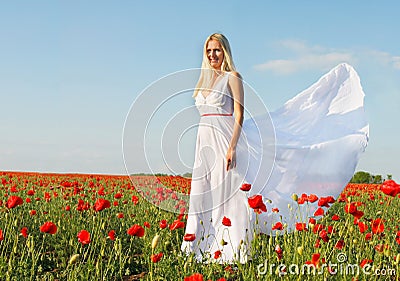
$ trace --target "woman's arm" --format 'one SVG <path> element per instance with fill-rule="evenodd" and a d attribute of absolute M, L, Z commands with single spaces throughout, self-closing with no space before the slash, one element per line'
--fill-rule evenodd
<path fill-rule="evenodd" d="M 232 168 L 236 166 L 236 148 L 241 132 L 244 116 L 244 90 L 242 80 L 240 74 L 237 72 L 232 72 L 229 78 L 228 84 L 231 90 L 234 102 L 234 110 L 235 122 L 233 130 L 233 134 L 230 143 L 227 153 L 226 158 L 227 164 L 226 169 Z"/>

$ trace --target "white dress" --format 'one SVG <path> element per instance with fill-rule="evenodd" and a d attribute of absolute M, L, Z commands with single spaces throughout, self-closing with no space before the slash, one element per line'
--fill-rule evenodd
<path fill-rule="evenodd" d="M 228 85 L 229 73 L 225 73 L 216 84 L 212 92 L 205 97 L 199 91 L 195 102 L 201 116 L 198 129 L 194 167 L 193 168 L 189 210 L 185 234 L 195 234 L 195 241 L 184 241 L 181 248 L 186 253 L 194 252 L 196 259 L 204 261 L 213 261 L 215 252 L 222 252 L 216 262 L 246 261 L 250 252 L 250 243 L 254 230 L 273 235 L 277 233 L 271 229 L 275 223 L 280 222 L 285 226 L 283 231 L 293 231 L 296 222 L 306 222 L 318 207 L 317 202 L 300 205 L 293 201 L 292 194 L 316 194 L 319 198 L 330 196 L 337 197 L 341 192 L 353 175 L 361 153 L 365 150 L 368 142 L 368 124 L 366 120 L 363 105 L 364 96 L 357 73 L 349 64 L 340 64 L 325 75 L 316 83 L 287 102 L 279 109 L 269 115 L 253 117 L 244 121 L 240 138 L 237 147 L 237 167 L 226 172 L 225 156 L 232 135 L 234 122 L 232 97 Z M 268 210 L 258 215 L 257 224 L 255 212 L 249 207 L 248 197 L 261 194 Z M 243 183 L 253 184 L 251 190 L 247 192 L 239 190 Z M 268 126 L 267 119 L 272 121 L 274 132 Z"/>

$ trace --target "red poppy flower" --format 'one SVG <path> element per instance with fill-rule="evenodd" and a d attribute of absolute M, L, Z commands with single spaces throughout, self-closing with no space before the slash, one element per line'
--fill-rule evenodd
<path fill-rule="evenodd" d="M 370 232 L 365 235 L 365 240 L 367 240 L 367 241 L 372 239 L 372 233 Z"/>
<path fill-rule="evenodd" d="M 396 235 L 395 239 L 398 244 L 400 245 L 400 230 L 399 230 Z"/>
<path fill-rule="evenodd" d="M 103 196 L 105 195 L 105 191 L 104 193 L 105 188 L 103 187 L 101 187 L 98 191 L 98 195 Z"/>
<path fill-rule="evenodd" d="M 163 255 L 163 253 L 161 252 L 157 254 L 152 254 L 151 257 L 151 261 L 154 263 L 156 263 L 160 261 Z"/>
<path fill-rule="evenodd" d="M 71 208 L 68 204 L 65 208 L 65 211 L 70 211 Z"/>
<path fill-rule="evenodd" d="M 340 219 L 340 217 L 336 214 L 334 214 L 331 219 L 334 221 L 339 221 Z"/>
<path fill-rule="evenodd" d="M 184 280 L 185 281 L 204 281 L 203 276 L 203 275 L 199 273 L 195 273 L 190 276 L 185 277 Z"/>
<path fill-rule="evenodd" d="M 314 229 L 313 227 L 313 232 L 315 233 L 319 233 L 323 228 L 324 230 L 324 225 L 320 224 L 315 224 Z"/>
<path fill-rule="evenodd" d="M 114 241 L 115 239 L 115 231 L 114 230 L 110 230 L 108 234 L 108 238 Z"/>
<path fill-rule="evenodd" d="M 394 197 L 399 193 L 400 193 L 400 185 L 398 185 L 395 181 L 391 180 L 386 180 L 382 185 L 380 189 L 381 189 L 381 191 L 387 195 Z"/>
<path fill-rule="evenodd" d="M 89 232 L 85 230 L 82 230 L 78 233 L 77 238 L 78 236 L 78 241 L 83 245 L 89 244 L 91 242 L 90 239 L 90 234 Z"/>
<path fill-rule="evenodd" d="M 251 184 L 247 183 L 244 183 L 244 185 L 243 183 L 240 189 L 240 190 L 244 191 L 248 192 L 246 191 L 250 191 L 251 187 Z"/>
<path fill-rule="evenodd" d="M 122 213 L 118 213 L 117 216 L 117 218 L 121 219 L 124 218 L 124 214 Z"/>
<path fill-rule="evenodd" d="M 160 221 L 159 225 L 161 229 L 163 229 L 167 227 L 168 225 L 167 220 L 164 219 Z"/>
<path fill-rule="evenodd" d="M 170 226 L 170 228 L 169 226 L 170 230 L 175 230 L 180 228 L 184 228 L 185 226 L 184 222 L 183 222 L 179 220 L 175 220 Z"/>
<path fill-rule="evenodd" d="M 31 196 L 35 194 L 35 191 L 31 189 L 27 191 L 27 195 Z"/>
<path fill-rule="evenodd" d="M 331 203 L 334 203 L 335 201 L 335 199 L 331 196 L 327 196 L 329 197 L 321 197 L 318 201 L 318 206 L 323 207 L 329 207 L 330 202 Z"/>
<path fill-rule="evenodd" d="M 23 203 L 23 201 L 21 197 L 17 196 L 10 196 L 7 201 L 6 203 L 6 207 L 10 209 L 13 208 L 17 207 L 18 205 L 22 205 Z"/>
<path fill-rule="evenodd" d="M 44 233 L 48 233 L 53 235 L 54 234 L 57 232 L 57 227 L 53 222 L 49 221 L 47 222 L 46 222 L 40 227 L 40 231 Z"/>
<path fill-rule="evenodd" d="M 311 195 L 307 196 L 307 200 L 311 203 L 313 203 L 317 201 L 318 199 L 318 197 L 314 194 L 309 194 Z"/>
<path fill-rule="evenodd" d="M 323 216 L 324 214 L 324 210 L 320 207 L 314 212 L 314 216 Z"/>
<path fill-rule="evenodd" d="M 368 225 L 360 221 L 359 220 L 358 225 L 360 233 L 363 233 L 368 230 Z"/>
<path fill-rule="evenodd" d="M 231 220 L 228 218 L 224 216 L 222 220 L 222 223 L 225 227 L 226 226 L 230 227 L 231 225 Z"/>
<path fill-rule="evenodd" d="M 369 259 L 363 259 L 360 264 L 360 267 L 363 268 L 365 268 L 363 267 L 367 264 L 373 263 L 373 260 Z"/>
<path fill-rule="evenodd" d="M 127 230 L 127 234 L 131 236 L 143 237 L 145 233 L 145 231 L 143 227 L 137 224 L 134 225 L 130 228 Z"/>
<path fill-rule="evenodd" d="M 357 207 L 355 202 L 351 202 L 353 203 L 347 204 L 344 207 L 345 212 L 351 214 L 355 217 L 359 219 L 365 214 L 361 211 L 357 210 Z"/>
<path fill-rule="evenodd" d="M 214 255 L 214 259 L 217 259 L 221 257 L 222 252 L 220 250 L 216 250 L 218 251 L 215 251 Z"/>
<path fill-rule="evenodd" d="M 36 213 L 36 210 L 31 210 L 30 213 L 31 216 L 36 215 L 37 211 Z"/>
<path fill-rule="evenodd" d="M 336 243 L 335 248 L 341 250 L 343 248 L 344 244 L 344 240 L 340 240 Z"/>
<path fill-rule="evenodd" d="M 195 234 L 185 234 L 184 237 L 184 241 L 190 241 L 188 242 L 194 241 L 196 237 L 195 238 Z"/>
<path fill-rule="evenodd" d="M 277 222 L 272 228 L 272 230 L 282 230 L 283 228 L 283 224 L 281 222 Z"/>
<path fill-rule="evenodd" d="M 279 245 L 276 245 L 275 250 L 275 251 L 277 254 L 278 260 L 281 260 L 283 256 L 283 251 Z"/>
<path fill-rule="evenodd" d="M 254 209 L 255 212 L 259 214 L 263 212 L 267 212 L 266 206 L 263 202 L 262 196 L 260 195 L 255 195 L 249 198 L 248 199 L 249 206 L 253 209 Z"/>
<path fill-rule="evenodd" d="M 279 211 L 279 209 L 277 208 L 272 208 L 272 212 L 274 213 L 278 213 Z"/>
<path fill-rule="evenodd" d="M 316 219 L 314 218 L 310 218 L 309 220 L 309 224 L 314 224 L 315 226 L 316 222 Z"/>
<path fill-rule="evenodd" d="M 110 208 L 111 204 L 110 206 L 110 201 L 107 200 L 102 198 L 98 198 L 93 207 L 96 212 L 101 211 L 107 208 Z"/>
<path fill-rule="evenodd" d="M 307 230 L 306 225 L 306 223 L 298 223 L 296 222 L 295 226 L 296 230 L 300 231 Z"/>
<path fill-rule="evenodd" d="M 319 233 L 319 236 L 324 242 L 328 242 L 329 240 L 328 233 L 327 231 L 323 229 L 323 231 L 322 229 Z"/>
<path fill-rule="evenodd" d="M 1 242 L 4 238 L 3 232 L 1 228 L 0 230 L 0 240 Z"/>
<path fill-rule="evenodd" d="M 375 234 L 382 233 L 384 230 L 384 226 L 383 221 L 379 218 L 376 219 L 371 222 L 372 233 L 373 232 Z"/>
<path fill-rule="evenodd" d="M 319 253 L 316 253 L 312 255 L 312 257 L 311 261 L 307 261 L 304 263 L 308 264 L 312 264 L 316 267 L 318 267 L 319 263 L 320 255 Z"/>
<path fill-rule="evenodd" d="M 27 203 L 31 203 L 31 199 L 30 198 L 26 198 L 25 201 Z"/>
<path fill-rule="evenodd" d="M 28 230 L 27 227 L 23 227 L 21 230 L 21 233 L 23 237 L 27 238 L 28 234 Z"/>
<path fill-rule="evenodd" d="M 137 205 L 139 201 L 139 198 L 138 197 L 133 195 L 132 198 L 132 202 L 135 204 L 133 205 Z"/>
<path fill-rule="evenodd" d="M 301 204 L 299 205 L 306 203 L 304 202 L 308 202 L 308 197 L 304 192 L 297 200 L 298 204 Z"/>
<path fill-rule="evenodd" d="M 151 227 L 149 222 L 146 221 L 146 223 L 145 221 L 143 225 L 147 228 L 150 228 Z"/>
<path fill-rule="evenodd" d="M 121 193 L 116 193 L 114 196 L 115 199 L 119 199 L 123 197 L 123 194 Z"/>

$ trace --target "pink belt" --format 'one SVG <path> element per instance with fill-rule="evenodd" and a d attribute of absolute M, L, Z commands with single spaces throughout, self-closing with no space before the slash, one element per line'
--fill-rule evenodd
<path fill-rule="evenodd" d="M 209 114 L 205 114 L 201 115 L 201 117 L 208 116 L 232 116 L 232 113 L 225 113 L 227 114 L 219 113 L 221 114 L 215 113 L 211 113 Z"/>

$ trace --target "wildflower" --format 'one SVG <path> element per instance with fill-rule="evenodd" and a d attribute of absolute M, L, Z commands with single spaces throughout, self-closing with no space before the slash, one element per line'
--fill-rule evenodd
<path fill-rule="evenodd" d="M 341 240 L 337 241 L 337 242 L 335 246 L 335 248 L 341 250 L 343 248 L 344 244 L 344 240 Z"/>
<path fill-rule="evenodd" d="M 226 226 L 230 227 L 231 225 L 231 220 L 228 218 L 224 216 L 222 220 L 222 223 L 225 227 Z"/>
<path fill-rule="evenodd" d="M 145 233 L 145 231 L 143 227 L 139 225 L 136 224 L 134 225 L 130 228 L 127 230 L 127 234 L 131 236 L 143 237 Z"/>
<path fill-rule="evenodd" d="M 340 217 L 336 214 L 334 214 L 331 219 L 334 221 L 339 221 L 340 219 Z"/>
<path fill-rule="evenodd" d="M 98 198 L 94 205 L 94 207 L 93 205 L 94 210 L 98 212 L 103 210 L 107 208 L 110 208 L 111 204 L 110 206 L 110 201 L 107 200 L 102 198 Z"/>
<path fill-rule="evenodd" d="M 272 228 L 272 230 L 282 230 L 283 228 L 283 224 L 281 222 L 277 222 Z"/>
<path fill-rule="evenodd" d="M 54 234 L 57 232 L 57 227 L 53 222 L 49 221 L 50 222 L 46 222 L 40 227 L 40 231 L 44 233 L 48 233 L 53 235 Z"/>
<path fill-rule="evenodd" d="M 21 235 L 25 238 L 27 238 L 28 234 L 28 230 L 27 227 L 23 227 L 21 230 Z"/>
<path fill-rule="evenodd" d="M 115 239 L 115 231 L 114 230 L 110 230 L 108 234 L 108 237 L 109 239 L 114 241 Z"/>
<path fill-rule="evenodd" d="M 324 210 L 320 207 L 314 212 L 314 216 L 323 216 L 324 214 Z"/>
<path fill-rule="evenodd" d="M 185 225 L 184 222 L 183 222 L 179 220 L 175 220 L 170 226 L 170 228 L 169 226 L 170 230 L 175 230 L 180 228 L 184 228 Z"/>
<path fill-rule="evenodd" d="M 378 234 L 383 232 L 384 230 L 384 226 L 383 221 L 379 218 L 376 219 L 371 222 L 372 233 L 373 232 L 374 234 Z"/>
<path fill-rule="evenodd" d="M 163 253 L 161 252 L 157 254 L 152 254 L 151 257 L 151 261 L 154 263 L 156 263 L 160 261 L 163 255 Z"/>
<path fill-rule="evenodd" d="M 78 236 L 78 241 L 83 245 L 89 244 L 91 242 L 90 239 L 90 234 L 89 232 L 85 230 L 82 230 L 78 233 L 77 238 Z"/>
<path fill-rule="evenodd" d="M 159 225 L 161 229 L 163 229 L 167 227 L 168 225 L 167 220 L 164 219 L 160 221 Z"/>
<path fill-rule="evenodd" d="M 386 180 L 382 185 L 380 189 L 381 189 L 381 191 L 387 195 L 394 197 L 399 193 L 400 193 L 400 185 L 398 185 L 395 181 L 391 180 Z"/>
<path fill-rule="evenodd" d="M 244 183 L 244 185 L 243 183 L 240 189 L 240 190 L 248 192 L 246 191 L 249 191 L 251 188 L 251 184 L 247 183 Z"/>
<path fill-rule="evenodd" d="M 368 264 L 373 263 L 373 260 L 369 259 L 363 259 L 360 264 L 360 267 L 363 268 L 364 268 L 364 266 Z"/>
<path fill-rule="evenodd" d="M 266 206 L 263 202 L 262 197 L 261 195 L 255 195 L 249 198 L 248 199 L 249 206 L 253 209 L 254 209 L 255 212 L 259 214 L 263 212 L 267 212 Z"/>
<path fill-rule="evenodd" d="M 204 279 L 203 280 L 203 275 L 199 273 L 195 273 L 191 275 L 184 278 L 184 281 L 203 281 Z"/>
<path fill-rule="evenodd" d="M 10 209 L 13 208 L 14 208 L 18 206 L 23 204 L 23 201 L 21 197 L 17 196 L 10 196 L 7 201 L 6 203 L 6 207 Z"/>
<path fill-rule="evenodd" d="M 195 238 L 195 234 L 188 234 L 188 233 L 184 235 L 184 241 L 190 241 L 188 242 L 194 241 L 196 237 Z"/>
<path fill-rule="evenodd" d="M 222 252 L 219 250 L 218 250 L 214 252 L 214 259 L 217 259 L 221 257 Z"/>
<path fill-rule="evenodd" d="M 295 226 L 296 230 L 300 231 L 307 230 L 306 225 L 306 223 L 298 223 L 296 222 Z"/>

